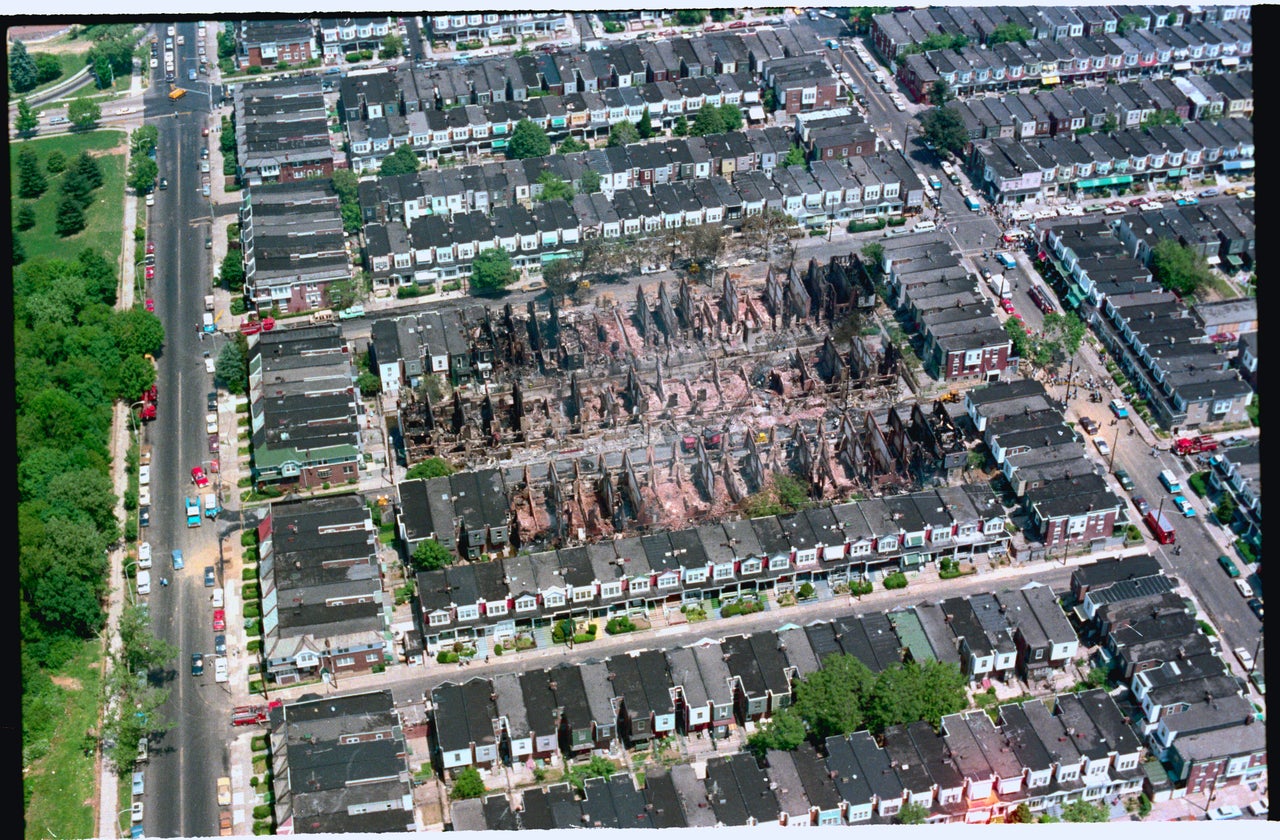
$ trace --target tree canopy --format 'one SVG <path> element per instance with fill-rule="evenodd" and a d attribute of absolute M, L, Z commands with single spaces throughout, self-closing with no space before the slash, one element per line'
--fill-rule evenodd
<path fill-rule="evenodd" d="M 554 173 L 548 170 L 541 173 L 536 182 L 542 186 L 542 190 L 538 199 L 543 202 L 558 199 L 570 200 L 574 194 L 573 186 Z"/>
<path fill-rule="evenodd" d="M 792 751 L 806 738 L 805 723 L 793 708 L 788 707 L 776 711 L 770 719 L 747 738 L 747 747 L 758 756 L 761 757 L 769 750 Z"/>
<path fill-rule="evenodd" d="M 38 155 L 32 146 L 25 144 L 19 147 L 16 156 L 16 161 L 18 173 L 18 197 L 28 199 L 38 198 L 47 188 L 47 180 L 41 168 Z"/>
<path fill-rule="evenodd" d="M 142 154 L 131 157 L 129 165 L 128 185 L 139 194 L 143 194 L 149 191 L 154 187 L 158 174 L 158 167 L 155 161 L 146 155 Z"/>
<path fill-rule="evenodd" d="M 388 177 L 396 175 L 417 172 L 421 166 L 421 162 L 409 144 L 402 144 L 382 161 L 379 168 L 379 176 Z"/>
<path fill-rule="evenodd" d="M 1181 245 L 1175 238 L 1160 238 L 1152 249 L 1149 265 L 1156 280 L 1166 289 L 1179 295 L 1188 295 L 1209 284 L 1212 280 L 1211 271 L 1205 258 L 1191 248 Z"/>
<path fill-rule="evenodd" d="M 550 142 L 544 130 L 529 119 L 525 118 L 519 121 L 514 128 L 506 150 L 507 156 L 513 159 L 523 159 L 534 157 L 544 156 L 550 153 Z"/>
<path fill-rule="evenodd" d="M 793 143 L 783 160 L 783 166 L 804 166 L 806 161 L 804 150 L 798 145 Z"/>
<path fill-rule="evenodd" d="M 570 154 L 576 152 L 588 150 L 590 147 L 585 142 L 573 137 L 569 137 L 557 144 L 557 154 Z"/>
<path fill-rule="evenodd" d="M 29 105 L 26 98 L 24 97 L 18 100 L 15 127 L 19 133 L 26 133 L 37 127 L 39 123 L 39 118 L 35 111 Z"/>
<path fill-rule="evenodd" d="M 611 127 L 607 143 L 608 147 L 613 147 L 624 146 L 628 144 L 638 142 L 640 136 L 635 124 L 626 120 L 622 120 Z"/>
<path fill-rule="evenodd" d="M 1016 41 L 1021 44 L 1032 38 L 1033 33 L 1026 28 L 1013 22 L 997 25 L 987 37 L 987 46 L 994 46 L 998 44 Z"/>
<path fill-rule="evenodd" d="M 1062 807 L 1062 819 L 1066 822 L 1079 823 L 1083 822 L 1094 823 L 1105 823 L 1110 821 L 1109 809 L 1104 802 L 1092 803 L 1079 798 Z"/>
<path fill-rule="evenodd" d="M 433 571 L 452 564 L 453 554 L 435 539 L 428 539 L 423 541 L 416 546 L 411 558 L 414 568 L 420 571 Z"/>
<path fill-rule="evenodd" d="M 32 90 L 38 83 L 38 71 L 34 60 L 28 52 L 23 42 L 19 40 L 14 40 L 9 50 L 8 72 L 10 84 L 15 91 L 22 93 Z"/>
<path fill-rule="evenodd" d="M 450 799 L 459 800 L 483 797 L 487 792 L 481 776 L 476 768 L 469 766 L 458 773 L 452 790 L 450 794 Z"/>
<path fill-rule="evenodd" d="M 480 252 L 473 261 L 470 282 L 471 291 L 475 294 L 491 294 L 504 290 L 515 278 L 516 274 L 511 264 L 510 254 L 503 248 L 489 248 Z"/>
<path fill-rule="evenodd" d="M 426 479 L 451 475 L 456 471 L 445 459 L 437 457 L 431 457 L 409 468 L 404 480 Z"/>
<path fill-rule="evenodd" d="M 78 98 L 71 101 L 67 109 L 67 117 L 76 128 L 85 129 L 90 128 L 97 123 L 101 116 L 101 107 L 94 101 L 87 98 Z"/>
<path fill-rule="evenodd" d="M 953 108 L 944 106 L 931 109 L 921 119 L 924 134 L 940 149 L 944 149 L 958 155 L 962 154 L 965 146 L 968 142 L 968 134 L 959 112 Z"/>

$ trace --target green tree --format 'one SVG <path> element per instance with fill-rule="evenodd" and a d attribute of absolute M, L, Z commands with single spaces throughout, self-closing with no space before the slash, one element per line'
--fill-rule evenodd
<path fill-rule="evenodd" d="M 359 232 L 363 223 L 363 219 L 358 197 L 358 180 L 356 174 L 348 169 L 335 169 L 332 176 L 333 186 L 339 197 L 344 230 L 347 234 L 353 234 Z"/>
<path fill-rule="evenodd" d="M 513 159 L 523 159 L 544 156 L 550 153 L 550 142 L 544 130 L 529 119 L 525 118 L 519 121 L 514 128 L 507 149 L 507 157 Z"/>
<path fill-rule="evenodd" d="M 793 144 L 783 160 L 783 166 L 804 166 L 806 162 L 804 150 L 798 144 Z"/>
<path fill-rule="evenodd" d="M 41 169 L 38 156 L 34 149 L 28 145 L 22 145 L 17 152 L 16 160 L 18 173 L 18 197 L 26 199 L 38 198 L 47 188 L 47 181 Z"/>
<path fill-rule="evenodd" d="M 45 160 L 45 169 L 51 174 L 59 174 L 66 170 L 67 166 L 67 160 L 65 155 L 60 149 L 53 149 L 49 153 Z"/>
<path fill-rule="evenodd" d="M 69 167 L 70 171 L 75 173 L 84 180 L 90 190 L 100 188 L 104 182 L 104 177 L 101 167 L 95 158 L 86 151 L 82 151 L 74 160 Z"/>
<path fill-rule="evenodd" d="M 641 139 L 649 139 L 653 137 L 656 132 L 652 123 L 649 109 L 646 107 L 643 112 L 640 120 L 635 123 L 636 130 Z"/>
<path fill-rule="evenodd" d="M 515 279 L 516 273 L 512 267 L 509 253 L 503 248 L 490 248 L 481 251 L 473 261 L 471 270 L 470 287 L 473 294 L 485 295 L 502 291 Z"/>
<path fill-rule="evenodd" d="M 586 779 L 600 777 L 607 778 L 616 772 L 618 768 L 613 761 L 599 755 L 595 755 L 584 765 L 575 765 L 565 771 L 565 780 L 571 782 L 579 792 L 583 792 Z"/>
<path fill-rule="evenodd" d="M 924 133 L 939 149 L 944 149 L 958 155 L 962 154 L 965 146 L 968 142 L 968 135 L 959 112 L 949 107 L 935 107 L 926 113 L 921 120 Z"/>
<path fill-rule="evenodd" d="M 55 219 L 55 230 L 60 237 L 67 237 L 78 233 L 85 228 L 86 220 L 80 202 L 70 195 L 64 195 L 59 200 L 57 207 Z"/>
<path fill-rule="evenodd" d="M 20 93 L 24 93 L 36 87 L 38 83 L 37 67 L 22 41 L 14 40 L 9 50 L 9 76 L 10 84 L 14 90 Z"/>
<path fill-rule="evenodd" d="M 73 125 L 81 129 L 87 129 L 93 127 L 101 117 L 101 108 L 96 102 L 87 98 L 76 98 L 69 104 L 66 115 Z"/>
<path fill-rule="evenodd" d="M 712 22 L 724 22 L 733 19 L 735 16 L 734 10 L 723 8 L 709 10 L 710 15 Z"/>
<path fill-rule="evenodd" d="M 847 20 L 855 34 L 864 34 L 869 31 L 872 18 L 876 15 L 890 12 L 890 7 L 853 7 L 848 10 Z"/>
<path fill-rule="evenodd" d="M 1160 238 L 1152 249 L 1149 261 L 1149 265 L 1156 280 L 1166 289 L 1180 295 L 1191 294 L 1212 282 L 1211 272 L 1204 257 L 1189 247 L 1183 246 L 1175 238 Z"/>
<path fill-rule="evenodd" d="M 747 747 L 760 758 L 769 750 L 791 751 L 798 747 L 807 735 L 804 722 L 792 707 L 777 710 L 770 719 L 747 738 Z"/>
<path fill-rule="evenodd" d="M 1140 127 L 1146 129 L 1153 127 L 1172 125 L 1177 126 L 1181 125 L 1183 121 L 1174 110 L 1168 109 L 1161 109 L 1155 111 L 1141 122 Z"/>
<path fill-rule="evenodd" d="M 570 200 L 574 195 L 573 186 L 549 170 L 545 170 L 538 176 L 537 183 L 543 187 L 538 200 L 544 202 L 556 199 Z"/>
<path fill-rule="evenodd" d="M 79 638 L 90 637 L 102 628 L 105 618 L 99 595 L 93 582 L 72 573 L 67 564 L 55 561 L 41 576 L 35 587 L 32 603 L 32 607 L 46 625 L 53 628 L 58 628 Z"/>
<path fill-rule="evenodd" d="M 937 79 L 930 88 L 929 97 L 931 104 L 939 107 L 954 99 L 954 95 L 945 79 Z"/>
<path fill-rule="evenodd" d="M 683 137 L 689 135 L 689 127 L 687 119 L 682 113 L 674 120 L 672 131 L 674 136 Z"/>
<path fill-rule="evenodd" d="M 56 55 L 48 53 L 36 53 L 32 54 L 37 70 L 37 83 L 42 84 L 56 80 L 62 75 L 61 61 Z"/>
<path fill-rule="evenodd" d="M 1123 36 L 1128 32 L 1141 26 L 1142 22 L 1141 16 L 1135 13 L 1131 13 L 1123 16 L 1117 23 L 1117 34 Z"/>
<path fill-rule="evenodd" d="M 964 678 L 954 664 L 933 661 L 920 664 L 913 662 L 888 668 L 877 675 L 875 685 L 865 708 L 868 729 L 878 732 L 892 725 L 927 720 L 937 727 L 943 716 L 963 710 L 967 704 Z"/>
<path fill-rule="evenodd" d="M 221 282 L 226 288 L 233 289 L 243 284 L 245 274 L 240 252 L 234 249 L 227 252 L 220 266 L 219 275 Z"/>
<path fill-rule="evenodd" d="M 118 625 L 118 631 L 121 642 L 122 656 L 127 668 L 135 673 L 156 671 L 177 658 L 179 651 L 176 646 L 154 635 L 150 629 L 150 616 L 146 610 L 138 606 L 127 606 L 122 611 Z"/>
<path fill-rule="evenodd" d="M 601 188 L 601 175 L 596 169 L 587 169 L 583 174 L 579 180 L 579 192 L 586 194 L 600 192 Z"/>
<path fill-rule="evenodd" d="M 114 72 L 108 60 L 104 57 L 100 55 L 94 59 L 93 66 L 93 70 L 96 86 L 100 89 L 107 89 L 114 83 Z"/>
<path fill-rule="evenodd" d="M 560 301 L 577 287 L 578 283 L 576 276 L 577 268 L 574 261 L 570 259 L 557 259 L 547 264 L 542 271 L 543 279 L 547 286 L 548 292 L 555 300 Z"/>
<path fill-rule="evenodd" d="M 622 120 L 613 126 L 610 130 L 607 145 L 610 147 L 617 147 L 638 142 L 640 138 L 638 130 L 635 124 L 626 120 Z"/>
<path fill-rule="evenodd" d="M 416 172 L 420 169 L 421 162 L 410 144 L 402 144 L 382 161 L 379 170 L 379 175 L 385 177 Z"/>
<path fill-rule="evenodd" d="M 1027 802 L 1021 802 L 1014 811 L 1009 812 L 1006 817 L 1006 823 L 1015 824 L 1028 824 L 1032 823 L 1034 819 Z"/>
<path fill-rule="evenodd" d="M 872 276 L 876 276 L 881 272 L 884 256 L 884 248 L 880 243 L 872 242 L 864 246 L 861 250 L 861 256 L 865 265 Z"/>
<path fill-rule="evenodd" d="M 26 254 L 25 249 L 19 237 L 16 234 L 12 236 L 12 261 L 14 265 L 19 265 L 26 261 Z"/>
<path fill-rule="evenodd" d="M 1233 497 L 1229 495 L 1224 495 L 1223 499 L 1213 512 L 1220 524 L 1227 525 L 1231 523 L 1235 515 L 1237 507 L 1236 503 Z"/>
<path fill-rule="evenodd" d="M 692 125 L 689 130 L 691 136 L 704 136 L 710 134 L 723 133 L 726 129 L 724 117 L 719 107 L 707 104 L 701 107 L 696 114 Z"/>
<path fill-rule="evenodd" d="M 896 820 L 898 824 L 907 825 L 917 825 L 924 824 L 928 818 L 929 814 L 929 809 L 912 801 L 906 801 L 899 810 L 896 816 Z"/>
<path fill-rule="evenodd" d="M 39 123 L 39 119 L 37 114 L 29 105 L 26 98 L 24 97 L 18 100 L 17 109 L 17 115 L 15 123 L 16 130 L 21 134 L 25 134 L 31 131 L 37 127 Z"/>
<path fill-rule="evenodd" d="M 1078 823 L 1086 822 L 1091 823 L 1105 823 L 1110 819 L 1108 806 L 1101 802 L 1094 804 L 1081 799 L 1070 802 L 1062 808 L 1062 819 L 1067 822 Z"/>
<path fill-rule="evenodd" d="M 154 187 L 158 174 L 158 167 L 155 161 L 144 154 L 131 157 L 129 167 L 128 185 L 139 195 L 147 193 Z"/>
<path fill-rule="evenodd" d="M 740 107 L 726 102 L 719 107 L 720 114 L 725 131 L 735 131 L 741 129 L 744 123 L 743 116 Z"/>
<path fill-rule="evenodd" d="M 411 558 L 413 567 L 419 571 L 434 571 L 453 563 L 453 554 L 435 539 L 428 539 L 423 541 L 416 546 Z"/>
<path fill-rule="evenodd" d="M 775 90 L 771 87 L 765 90 L 762 96 L 762 104 L 765 111 L 771 113 L 779 109 L 780 105 Z"/>
<path fill-rule="evenodd" d="M 1086 324 L 1074 313 L 1061 314 L 1056 312 L 1045 313 L 1042 333 L 1051 340 L 1059 341 L 1066 358 L 1075 356 L 1088 329 Z"/>
<path fill-rule="evenodd" d="M 469 766 L 458 773 L 454 786 L 449 797 L 454 800 L 462 800 L 482 797 L 488 792 L 477 769 Z"/>
<path fill-rule="evenodd" d="M 390 33 L 382 39 L 380 53 L 380 58 L 387 59 L 398 57 L 403 51 L 403 40 L 397 33 Z"/>
<path fill-rule="evenodd" d="M 994 46 L 1003 43 L 1015 41 L 1022 44 L 1031 39 L 1032 33 L 1024 27 L 1014 23 L 1010 22 L 996 26 L 987 37 L 987 46 Z"/>
<path fill-rule="evenodd" d="M 369 397 L 375 396 L 379 393 L 381 386 L 381 380 L 377 375 L 367 372 L 363 372 L 358 376 L 356 385 L 362 396 Z"/>
<path fill-rule="evenodd" d="M 454 473 L 454 469 L 447 460 L 437 457 L 431 457 L 415 465 L 408 470 L 405 477 L 406 480 L 419 479 L 425 479 L 448 476 Z"/>
<path fill-rule="evenodd" d="M 19 207 L 15 215 L 15 225 L 18 231 L 26 231 L 35 226 L 36 218 L 34 207 L 30 202 L 23 202 Z"/>
<path fill-rule="evenodd" d="M 230 31 L 224 30 L 217 33 L 217 54 L 219 59 L 231 58 L 235 53 L 236 47 L 234 34 Z"/>
<path fill-rule="evenodd" d="M 148 155 L 156 148 L 158 140 L 158 127 L 153 124 L 146 124 L 133 131 L 130 135 L 131 153 L 135 155 Z"/>
<path fill-rule="evenodd" d="M 796 685 L 794 709 L 819 741 L 833 735 L 848 734 L 863 728 L 865 721 L 864 708 L 876 684 L 876 678 L 863 662 L 853 656 L 845 654 L 834 654 L 824 659 L 821 669 L 806 676 Z"/>
<path fill-rule="evenodd" d="M 684 26 L 698 26 L 702 24 L 708 15 L 708 10 L 701 10 L 683 9 L 675 12 L 673 16 L 673 20 L 677 25 Z"/>
<path fill-rule="evenodd" d="M 557 153 L 564 155 L 587 150 L 590 148 L 588 144 L 574 137 L 569 137 L 559 143 L 557 147 Z"/>
<path fill-rule="evenodd" d="M 247 387 L 247 357 L 240 341 L 226 342 L 221 350 L 215 363 L 215 376 L 229 392 L 235 394 L 244 393 Z"/>

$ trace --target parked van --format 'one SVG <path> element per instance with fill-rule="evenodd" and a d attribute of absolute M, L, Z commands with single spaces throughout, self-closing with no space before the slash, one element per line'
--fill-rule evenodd
<path fill-rule="evenodd" d="M 202 329 L 204 333 L 214 333 L 216 328 L 212 312 L 207 311 L 203 313 L 202 320 Z"/>
<path fill-rule="evenodd" d="M 332 310 L 326 309 L 322 309 L 311 314 L 310 319 L 310 324 L 319 324 L 332 322 L 336 319 L 336 315 Z"/>
<path fill-rule="evenodd" d="M 1033 214 L 1026 210 L 1016 210 L 1011 214 L 1011 218 L 1015 221 L 1027 221 L 1032 220 Z"/>
<path fill-rule="evenodd" d="M 145 570 L 137 571 L 136 586 L 138 595 L 149 595 L 151 587 L 151 579 L 150 572 Z"/>
<path fill-rule="evenodd" d="M 212 608 L 217 609 L 224 608 L 224 592 L 222 588 L 215 588 L 212 592 Z"/>
<path fill-rule="evenodd" d="M 936 231 L 937 227 L 936 223 L 932 220 L 924 220 L 916 223 L 913 228 L 914 232 L 925 232 Z"/>
<path fill-rule="evenodd" d="M 1169 493 L 1178 493 L 1182 491 L 1180 483 L 1171 470 L 1166 469 L 1159 472 L 1159 479 L 1161 483 Z"/>

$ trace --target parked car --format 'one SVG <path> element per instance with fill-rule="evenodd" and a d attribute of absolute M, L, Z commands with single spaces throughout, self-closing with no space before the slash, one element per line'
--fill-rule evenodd
<path fill-rule="evenodd" d="M 144 816 L 144 803 L 140 801 L 133 803 L 130 810 L 131 818 L 131 823 L 139 823 L 143 822 Z M 145 738 L 142 742 L 145 750 Z"/>
<path fill-rule="evenodd" d="M 199 652 L 192 653 L 191 662 L 191 673 L 194 678 L 202 675 L 204 670 L 204 665 L 203 654 Z"/>
<path fill-rule="evenodd" d="M 1124 468 L 1115 470 L 1114 474 L 1123 490 L 1130 492 L 1135 489 L 1135 485 L 1132 479 Z"/>
<path fill-rule="evenodd" d="M 149 298 L 145 300 L 144 307 L 147 312 L 155 313 L 155 308 L 154 299 Z"/>
<path fill-rule="evenodd" d="M 231 804 L 231 783 L 229 777 L 219 777 L 217 780 L 217 801 L 220 806 L 227 806 Z"/>
<path fill-rule="evenodd" d="M 1243 815 L 1240 808 L 1228 805 L 1211 809 L 1207 813 L 1207 819 L 1212 820 L 1231 820 L 1239 818 Z"/>
<path fill-rule="evenodd" d="M 152 549 L 149 542 L 141 542 L 138 547 L 138 552 L 137 564 L 139 569 L 149 569 L 152 565 Z"/>
<path fill-rule="evenodd" d="M 182 551 L 179 549 L 173 549 L 171 552 L 171 561 L 173 570 L 178 571 L 184 569 L 184 561 Z"/>
<path fill-rule="evenodd" d="M 1236 579 L 1234 582 L 1236 587 L 1242 596 L 1249 598 L 1253 598 L 1255 594 L 1250 585 L 1244 579 Z"/>
<path fill-rule="evenodd" d="M 1247 649 L 1243 647 L 1238 647 L 1233 650 L 1234 655 L 1247 672 L 1252 670 L 1254 666 L 1254 659 Z"/>
<path fill-rule="evenodd" d="M 1231 558 L 1225 555 L 1218 556 L 1218 563 L 1230 577 L 1234 579 L 1240 577 L 1240 571 Z"/>
<path fill-rule="evenodd" d="M 216 411 L 206 414 L 206 434 L 214 434 L 218 432 L 218 419 Z"/>
<path fill-rule="evenodd" d="M 139 528 L 145 528 L 150 526 L 150 505 L 140 505 L 139 510 Z"/>
<path fill-rule="evenodd" d="M 1100 436 L 1093 437 L 1093 442 L 1099 453 L 1105 457 L 1110 455 L 1110 449 L 1105 439 Z"/>
<path fill-rule="evenodd" d="M 223 634 L 219 634 L 215 636 L 214 643 L 214 651 L 217 656 L 224 656 L 226 653 L 226 636 Z"/>
<path fill-rule="evenodd" d="M 1184 496 L 1178 495 L 1173 496 L 1173 503 L 1182 514 L 1186 517 L 1193 517 L 1197 514 L 1194 508 Z"/>
<path fill-rule="evenodd" d="M 1112 204 L 1107 206 L 1105 210 L 1103 211 L 1104 215 L 1114 215 L 1124 213 L 1126 209 L 1124 205 L 1120 204 Z"/>
<path fill-rule="evenodd" d="M 215 579 L 215 571 L 213 566 L 206 566 L 204 569 L 204 587 L 214 587 L 216 582 Z"/>
<path fill-rule="evenodd" d="M 212 412 L 217 412 L 217 395 L 216 391 L 207 393 L 207 411 Z"/>
<path fill-rule="evenodd" d="M 155 254 L 155 243 L 150 241 L 146 242 L 146 254 Z"/>
<path fill-rule="evenodd" d="M 1141 496 L 1134 496 L 1133 501 L 1141 516 L 1145 516 L 1152 508 L 1145 498 Z"/>
<path fill-rule="evenodd" d="M 1128 415 L 1128 410 L 1123 401 L 1119 399 L 1112 399 L 1109 404 L 1110 409 L 1118 419 L 1125 419 Z"/>
<path fill-rule="evenodd" d="M 1009 314 L 1015 314 L 1016 312 L 1015 306 L 1010 298 L 1001 298 L 1001 306 L 1004 311 Z"/>
<path fill-rule="evenodd" d="M 208 486 L 209 481 L 201 466 L 196 466 L 191 469 L 191 477 L 196 486 L 202 488 Z"/>
<path fill-rule="evenodd" d="M 214 631 L 224 631 L 226 628 L 225 609 L 215 609 L 213 612 L 212 626 Z"/>
<path fill-rule="evenodd" d="M 1219 190 L 1215 187 L 1210 187 L 1203 190 L 1199 193 L 1199 197 L 1203 198 L 1212 197 L 1219 195 Z"/>
<path fill-rule="evenodd" d="M 225 657 L 216 657 L 214 662 L 215 670 L 215 682 L 220 684 L 228 681 L 228 665 Z"/>
<path fill-rule="evenodd" d="M 1264 620 L 1264 605 L 1262 601 L 1256 597 L 1248 598 L 1247 604 L 1249 607 L 1260 621 Z"/>
<path fill-rule="evenodd" d="M 143 796 L 145 787 L 144 774 L 142 771 L 136 771 L 132 773 L 132 781 L 131 796 Z"/>

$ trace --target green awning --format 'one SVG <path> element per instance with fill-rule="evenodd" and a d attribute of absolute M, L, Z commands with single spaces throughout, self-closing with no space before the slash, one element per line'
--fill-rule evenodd
<path fill-rule="evenodd" d="M 1239 269 L 1243 267 L 1243 260 L 1238 256 L 1230 253 L 1226 258 L 1227 263 L 1234 268 Z"/>
<path fill-rule="evenodd" d="M 1076 309 L 1084 299 L 1084 294 L 1073 283 L 1069 289 L 1066 298 L 1067 307 L 1072 310 Z"/>
<path fill-rule="evenodd" d="M 1126 175 L 1119 175 L 1093 179 L 1087 179 L 1077 182 L 1077 188 L 1087 188 L 1132 183 L 1134 177 Z"/>
<path fill-rule="evenodd" d="M 1170 169 L 1166 174 L 1167 177 L 1181 177 L 1187 174 L 1187 169 Z"/>

